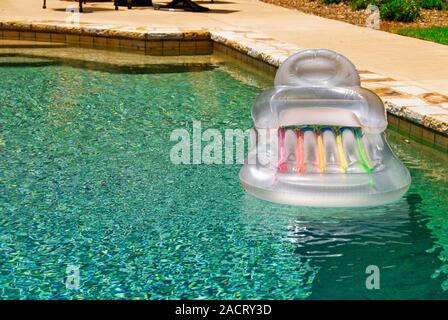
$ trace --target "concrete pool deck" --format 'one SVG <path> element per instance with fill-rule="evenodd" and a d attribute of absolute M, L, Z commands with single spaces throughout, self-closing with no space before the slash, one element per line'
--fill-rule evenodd
<path fill-rule="evenodd" d="M 301 49 L 325 47 L 342 53 L 355 63 L 360 72 L 363 85 L 379 94 L 385 102 L 389 112 L 399 118 L 404 118 L 424 128 L 429 128 L 442 134 L 437 138 L 430 137 L 436 145 L 448 150 L 448 46 L 369 29 L 306 14 L 253 0 L 233 0 L 229 2 L 219 1 L 213 3 L 199 2 L 212 10 L 208 13 L 170 12 L 156 11 L 151 8 L 135 8 L 131 10 L 121 7 L 119 11 L 114 11 L 112 2 L 87 3 L 80 19 L 81 27 L 78 33 L 107 37 L 118 35 L 155 44 L 155 39 L 171 39 L 186 44 L 181 40 L 212 39 L 217 50 L 224 51 L 228 48 L 276 67 L 291 54 Z M 0 4 L 1 30 L 22 30 L 29 40 L 37 40 L 36 35 L 52 27 L 59 32 L 76 33 L 75 27 L 65 24 L 67 6 L 77 6 L 75 1 L 47 0 L 47 9 L 42 9 L 42 0 L 3 0 Z M 211 49 L 207 46 L 199 48 L 195 43 L 196 53 L 205 54 Z M 143 42 L 135 46 L 143 45 L 144 52 L 149 53 Z M 154 53 L 163 49 L 152 47 Z M 407 129 L 412 136 L 412 128 Z M 180 46 L 174 42 L 169 45 Z"/>

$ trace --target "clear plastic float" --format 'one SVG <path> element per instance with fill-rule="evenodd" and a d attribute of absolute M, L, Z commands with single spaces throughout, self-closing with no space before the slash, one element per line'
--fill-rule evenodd
<path fill-rule="evenodd" d="M 384 106 L 380 98 L 374 93 L 360 86 L 360 80 L 355 66 L 345 57 L 335 52 L 324 49 L 300 51 L 283 62 L 275 77 L 274 87 L 265 91 L 256 99 L 252 109 L 252 117 L 254 122 L 255 138 L 247 159 L 240 172 L 240 179 L 247 192 L 261 199 L 285 204 L 324 207 L 345 207 L 381 205 L 399 199 L 409 188 L 411 180 L 408 170 L 393 153 L 386 139 L 387 118 Z"/>

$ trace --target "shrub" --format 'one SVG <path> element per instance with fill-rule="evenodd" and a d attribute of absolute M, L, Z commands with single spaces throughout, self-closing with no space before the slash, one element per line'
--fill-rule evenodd
<path fill-rule="evenodd" d="M 350 0 L 349 3 L 352 9 L 355 10 L 362 10 L 367 8 L 367 7 L 370 3 L 370 1 L 366 0 Z"/>
<path fill-rule="evenodd" d="M 421 0 L 419 1 L 419 5 L 421 8 L 428 9 L 434 9 L 441 10 L 443 6 L 442 0 Z"/>
<path fill-rule="evenodd" d="M 410 0 L 411 1 L 403 0 L 391 0 L 393 1 L 387 2 L 380 7 L 380 13 L 381 19 L 392 21 L 408 22 L 412 22 L 416 20 L 416 19 L 420 17 L 420 9 L 414 1 Z"/>
<path fill-rule="evenodd" d="M 338 4 L 342 2 L 342 0 L 323 0 L 323 3 L 328 4 Z"/>
<path fill-rule="evenodd" d="M 385 1 L 383 0 L 350 0 L 349 3 L 352 9 L 355 10 L 363 10 L 367 8 L 369 4 L 375 5 L 379 7 Z"/>

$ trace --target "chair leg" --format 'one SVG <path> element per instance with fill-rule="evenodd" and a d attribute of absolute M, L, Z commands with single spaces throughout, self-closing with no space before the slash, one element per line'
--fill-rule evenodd
<path fill-rule="evenodd" d="M 119 0 L 114 0 L 115 11 L 116 10 L 118 10 L 118 2 L 117 1 Z"/>
<path fill-rule="evenodd" d="M 43 7 L 41 8 L 46 9 L 46 0 L 43 0 Z"/>
<path fill-rule="evenodd" d="M 79 12 L 83 12 L 83 5 L 82 4 L 83 0 L 79 0 Z"/>
<path fill-rule="evenodd" d="M 127 0 L 127 5 L 128 9 L 132 9 L 132 0 Z"/>

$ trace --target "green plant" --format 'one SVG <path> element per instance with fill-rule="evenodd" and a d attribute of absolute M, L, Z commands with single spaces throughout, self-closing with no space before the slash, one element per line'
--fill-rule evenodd
<path fill-rule="evenodd" d="M 323 3 L 328 4 L 338 4 L 342 2 L 342 0 L 323 0 Z"/>
<path fill-rule="evenodd" d="M 380 6 L 380 13 L 381 19 L 390 21 L 411 22 L 415 21 L 416 19 L 420 17 L 420 10 L 419 6 L 415 2 L 411 0 L 407 1 L 408 0 L 391 0 L 393 1 L 387 2 Z"/>
<path fill-rule="evenodd" d="M 369 4 L 378 6 L 378 7 L 386 0 L 349 0 L 349 3 L 350 5 L 353 10 L 363 10 L 367 8 Z"/>
<path fill-rule="evenodd" d="M 392 31 L 394 32 L 403 35 L 422 39 L 448 45 L 448 27 L 432 27 L 428 28 L 405 28 Z"/>
<path fill-rule="evenodd" d="M 419 3 L 418 3 L 421 8 L 428 9 L 433 9 L 442 10 L 443 6 L 443 4 L 442 0 L 419 0 Z"/>
<path fill-rule="evenodd" d="M 370 2 L 369 0 L 350 0 L 349 3 L 352 9 L 355 10 L 361 10 L 366 9 Z"/>

